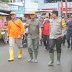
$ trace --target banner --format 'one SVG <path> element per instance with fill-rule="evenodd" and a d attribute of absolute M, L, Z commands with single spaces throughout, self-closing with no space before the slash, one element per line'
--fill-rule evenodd
<path fill-rule="evenodd" d="M 63 1 L 61 0 L 61 18 L 63 15 Z"/>
<path fill-rule="evenodd" d="M 23 17 L 24 16 L 23 11 L 23 7 L 21 6 L 11 6 L 11 11 L 14 11 L 15 12 L 17 17 Z"/>
<path fill-rule="evenodd" d="M 6 16 L 0 16 L 0 28 L 3 28 L 4 24 L 4 23 L 6 20 Z"/>
<path fill-rule="evenodd" d="M 67 0 L 65 0 L 65 18 L 67 18 L 67 8 L 68 10 L 67 5 Z"/>

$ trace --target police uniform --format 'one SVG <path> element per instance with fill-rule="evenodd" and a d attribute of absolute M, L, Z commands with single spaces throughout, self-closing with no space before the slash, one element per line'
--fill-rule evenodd
<path fill-rule="evenodd" d="M 51 19 L 50 24 L 50 51 L 49 49 L 50 57 L 50 61 L 48 65 L 53 65 L 54 61 L 54 47 L 56 44 L 57 54 L 57 64 L 60 64 L 61 50 L 61 36 L 64 36 L 66 31 L 66 24 L 62 24 L 62 22 L 60 18 L 56 19 Z M 63 28 L 63 32 L 62 30 Z M 55 14 L 55 11 L 54 12 Z M 57 12 L 57 11 L 56 10 L 56 12 Z"/>
<path fill-rule="evenodd" d="M 29 28 L 29 32 L 27 40 L 28 44 L 28 51 L 30 55 L 30 58 L 33 59 L 33 51 L 34 49 L 34 54 L 36 59 L 38 54 L 38 50 L 39 38 L 39 28 L 42 26 L 39 20 L 37 19 L 33 19 L 35 20 L 30 19 L 30 20 L 25 23 L 30 25 Z M 30 61 L 30 60 L 29 59 L 29 61 Z"/>
<path fill-rule="evenodd" d="M 68 27 L 67 33 L 67 37 L 68 49 L 70 46 L 70 36 L 71 38 L 71 50 L 72 48 L 72 22 L 70 21 L 69 21 L 66 23 Z"/>
<path fill-rule="evenodd" d="M 61 43 L 61 36 L 64 36 L 66 31 L 66 24 L 64 25 L 62 25 L 62 23 L 61 19 L 52 19 L 50 23 L 50 28 L 51 26 L 50 31 L 50 40 L 53 40 L 49 42 L 51 42 L 51 45 L 49 46 L 53 46 L 55 43 L 57 47 L 57 52 L 60 53 L 61 53 L 61 45 L 60 47 Z M 51 53 L 53 53 L 54 52 L 53 47 L 51 47 L 50 52 Z M 62 29 L 63 27 L 63 31 L 62 33 Z M 53 43 L 53 41 L 54 41 L 54 42 Z M 58 44 L 59 44 L 59 45 L 58 46 Z"/>

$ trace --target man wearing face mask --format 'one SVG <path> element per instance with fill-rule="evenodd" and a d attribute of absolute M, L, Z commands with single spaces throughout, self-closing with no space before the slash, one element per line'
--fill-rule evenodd
<path fill-rule="evenodd" d="M 50 24 L 49 19 L 49 15 L 45 15 L 45 20 L 44 18 L 45 22 L 43 24 L 43 40 L 45 47 L 45 49 L 49 50 L 49 34 L 50 34 L 49 30 Z"/>

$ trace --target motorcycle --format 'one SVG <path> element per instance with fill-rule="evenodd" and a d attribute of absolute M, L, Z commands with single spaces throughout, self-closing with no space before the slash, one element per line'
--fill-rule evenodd
<path fill-rule="evenodd" d="M 8 34 L 7 29 L 2 29 L 4 30 L 1 30 L 2 37 L 5 44 L 7 44 L 8 40 Z"/>

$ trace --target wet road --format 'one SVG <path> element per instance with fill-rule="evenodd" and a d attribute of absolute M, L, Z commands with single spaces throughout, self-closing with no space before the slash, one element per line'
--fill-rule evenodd
<path fill-rule="evenodd" d="M 29 63 L 27 61 L 29 57 L 28 51 L 27 48 L 23 48 L 23 50 L 22 59 L 17 59 L 18 53 L 18 49 L 16 45 L 15 44 L 14 50 L 14 54 L 15 60 L 13 62 L 9 62 L 7 61 L 9 57 L 8 48 L 8 44 L 6 45 L 2 44 L 4 43 L 0 41 L 0 72 L 71 72 L 71 68 L 72 58 L 72 53 L 71 49 L 68 49 L 66 44 L 66 46 L 62 46 L 62 52 L 61 61 L 61 65 L 57 65 L 56 61 L 57 63 L 56 55 L 57 57 L 56 52 L 55 50 L 55 57 L 54 55 L 55 60 L 54 58 L 55 62 L 54 60 L 54 66 L 48 66 L 49 58 L 49 52 L 46 51 L 44 47 L 45 46 L 40 46 L 38 58 L 38 63 L 33 63 L 35 62 Z"/>

